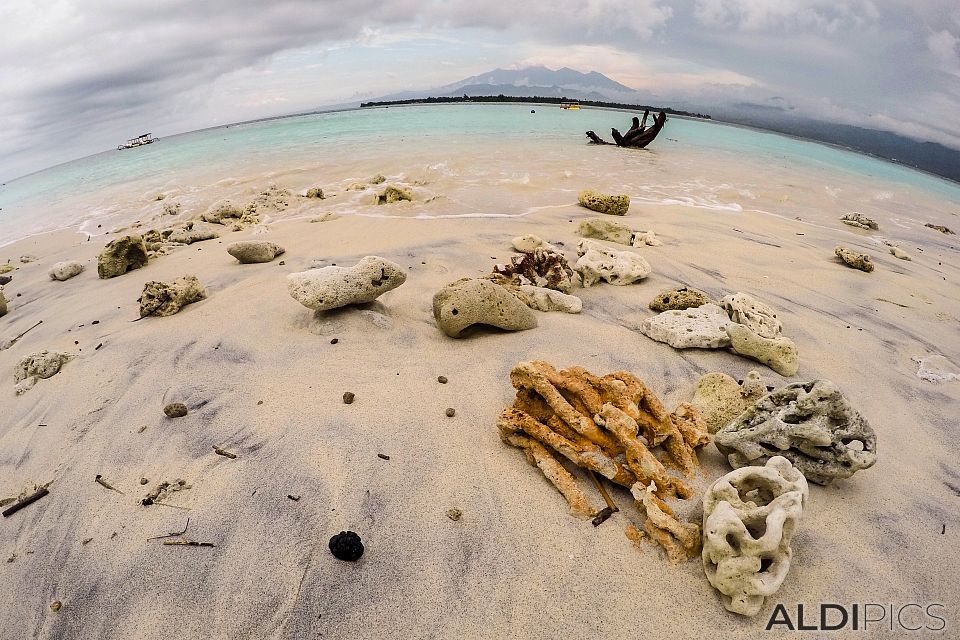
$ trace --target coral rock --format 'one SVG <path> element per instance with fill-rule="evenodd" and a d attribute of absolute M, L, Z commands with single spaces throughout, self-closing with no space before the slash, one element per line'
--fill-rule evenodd
<path fill-rule="evenodd" d="M 728 346 L 731 342 L 726 330 L 730 321 L 725 311 L 714 304 L 707 304 L 697 308 L 665 311 L 653 317 L 645 319 L 641 324 L 639 330 L 652 339 L 666 343 L 675 348 L 718 348 Z"/>
<path fill-rule="evenodd" d="M 146 265 L 148 261 L 147 250 L 142 237 L 138 235 L 129 235 L 114 240 L 108 243 L 98 256 L 98 274 L 100 279 L 107 279 L 122 275 L 128 271 L 140 268 Z"/>
<path fill-rule="evenodd" d="M 84 270 L 84 265 L 77 261 L 56 262 L 51 268 L 49 275 L 51 279 L 59 281 L 64 281 L 76 276 Z"/>
<path fill-rule="evenodd" d="M 375 204 L 379 205 L 395 203 L 401 201 L 413 201 L 413 195 L 411 191 L 407 189 L 393 185 L 389 185 L 382 191 L 375 195 Z"/>
<path fill-rule="evenodd" d="M 535 235 L 531 234 L 515 237 L 512 241 L 512 245 L 515 250 L 522 253 L 532 253 L 539 248 L 551 252 L 558 252 L 557 248 Z"/>
<path fill-rule="evenodd" d="M 8 312 L 7 300 L 6 299 L 1 285 L 0 287 L 0 317 L 5 316 Z"/>
<path fill-rule="evenodd" d="M 64 364 L 75 356 L 68 353 L 44 350 L 40 352 L 26 356 L 19 361 L 15 368 L 14 374 L 16 395 L 20 395 L 34 386 L 39 379 L 47 379 L 58 373 Z"/>
<path fill-rule="evenodd" d="M 698 408 L 710 433 L 715 433 L 736 418 L 768 392 L 761 382 L 759 374 L 755 371 L 750 371 L 742 385 L 725 373 L 717 372 L 708 373 L 701 377 L 696 386 L 692 404 Z"/>
<path fill-rule="evenodd" d="M 377 256 L 366 256 L 352 267 L 329 266 L 287 275 L 289 293 L 296 300 L 307 307 L 316 310 L 328 310 L 352 304 L 359 304 L 371 302 L 383 294 L 402 285 L 408 277 L 400 265 Z"/>
<path fill-rule="evenodd" d="M 851 250 L 841 246 L 835 247 L 835 255 L 841 259 L 844 263 L 853 268 L 867 272 L 872 272 L 875 267 L 868 256 Z"/>
<path fill-rule="evenodd" d="M 499 265 L 494 268 L 493 273 L 505 276 L 516 285 L 526 284 L 553 289 L 565 293 L 569 293 L 573 286 L 574 273 L 562 254 L 542 248 L 536 248 L 531 252 L 511 259 L 511 264 L 504 266 Z"/>
<path fill-rule="evenodd" d="M 782 336 L 775 338 L 765 338 L 759 335 L 748 327 L 737 323 L 730 323 L 726 328 L 733 350 L 737 353 L 765 364 L 778 373 L 784 376 L 794 376 L 799 368 L 798 352 L 795 344 L 789 338 Z"/>
<path fill-rule="evenodd" d="M 780 388 L 763 397 L 732 422 L 716 433 L 715 443 L 734 468 L 763 463 L 774 455 L 786 457 L 811 483 L 828 484 L 836 478 L 848 478 L 858 470 L 868 468 L 876 462 L 876 435 L 865 419 L 849 403 L 833 383 L 826 380 L 815 380 L 809 382 L 791 384 Z"/>
<path fill-rule="evenodd" d="M 339 216 L 334 212 L 326 212 L 324 213 L 313 217 L 309 219 L 309 223 L 318 223 L 325 222 L 337 219 Z"/>
<path fill-rule="evenodd" d="M 546 312 L 557 311 L 576 314 L 581 312 L 583 307 L 582 301 L 579 297 L 543 287 L 538 287 L 531 285 L 520 285 L 514 293 L 530 308 Z"/>
<path fill-rule="evenodd" d="M 283 248 L 273 242 L 263 241 L 242 241 L 231 243 L 227 248 L 227 252 L 242 264 L 261 263 L 269 262 L 286 251 Z"/>
<path fill-rule="evenodd" d="M 172 403 L 165 406 L 163 410 L 164 414 L 169 418 L 179 418 L 188 415 L 188 407 L 182 403 Z"/>
<path fill-rule="evenodd" d="M 663 242 L 657 238 L 656 233 L 650 230 L 646 231 L 639 230 L 634 232 L 632 240 L 630 244 L 634 247 L 649 246 L 662 246 Z"/>
<path fill-rule="evenodd" d="M 7 263 L 0 265 L 0 274 L 4 274 L 14 270 L 16 268 L 13 264 Z"/>
<path fill-rule="evenodd" d="M 650 265 L 642 256 L 630 251 L 619 251 L 607 248 L 599 243 L 585 239 L 578 242 L 578 254 L 579 258 L 574 268 L 581 275 L 584 287 L 588 287 L 602 280 L 614 285 L 628 285 L 647 277 L 651 271 Z"/>
<path fill-rule="evenodd" d="M 697 289 L 689 287 L 681 287 L 664 291 L 657 295 L 648 305 L 649 309 L 657 312 L 661 312 L 671 310 L 681 310 L 698 307 L 708 304 L 716 304 L 716 302 L 705 293 Z"/>
<path fill-rule="evenodd" d="M 536 327 L 538 323 L 536 317 L 528 306 L 506 288 L 487 279 L 474 279 L 466 278 L 447 285 L 433 296 L 433 314 L 439 328 L 447 335 L 455 338 L 460 337 L 463 331 L 474 325 L 486 325 L 508 330 L 524 330 Z"/>
<path fill-rule="evenodd" d="M 138 300 L 140 304 L 140 317 L 154 316 L 163 317 L 172 315 L 180 311 L 182 307 L 206 298 L 206 292 L 197 278 L 192 275 L 185 275 L 169 283 L 151 281 L 146 283 L 141 296 Z"/>
<path fill-rule="evenodd" d="M 190 221 L 170 231 L 170 233 L 161 232 L 161 235 L 165 235 L 165 240 L 169 242 L 188 245 L 197 242 L 218 238 L 220 233 L 212 226 L 213 225 Z"/>
<path fill-rule="evenodd" d="M 900 248 L 895 246 L 889 246 L 890 252 L 894 257 L 902 260 L 911 261 L 912 259 L 909 254 Z"/>
<path fill-rule="evenodd" d="M 781 586 L 789 570 L 792 557 L 791 541 L 800 521 L 808 496 L 808 485 L 803 475 L 784 457 L 774 456 L 762 467 L 749 467 L 730 472 L 713 483 L 703 496 L 703 548 L 701 556 L 706 577 L 712 586 L 721 592 L 722 601 L 727 610 L 746 616 L 757 615 L 766 597 L 772 596 Z"/>
<path fill-rule="evenodd" d="M 947 227 L 942 225 L 938 225 L 927 223 L 923 226 L 938 231 L 944 234 L 955 235 L 953 231 Z"/>
<path fill-rule="evenodd" d="M 609 219 L 599 218 L 588 218 L 580 223 L 578 230 L 579 235 L 585 238 L 593 238 L 617 243 L 625 245 L 631 245 L 634 237 L 634 231 L 629 227 L 621 222 Z"/>
<path fill-rule="evenodd" d="M 847 225 L 869 230 L 869 229 L 878 230 L 878 223 L 872 219 L 860 213 L 850 213 L 840 218 L 841 222 Z"/>
<path fill-rule="evenodd" d="M 778 318 L 774 309 L 762 302 L 744 293 L 739 292 L 735 294 L 728 295 L 721 299 L 720 304 L 726 311 L 733 322 L 746 326 L 763 338 L 776 338 L 782 334 L 782 324 Z"/>
<path fill-rule="evenodd" d="M 629 196 L 625 195 L 608 195 L 592 190 L 584 190 L 579 193 L 578 201 L 580 205 L 588 209 L 601 213 L 622 216 L 626 214 L 629 208 L 630 202 Z"/>
<path fill-rule="evenodd" d="M 310 198 L 324 199 L 325 197 L 322 188 L 314 187 L 308 189 L 306 193 L 305 197 Z"/>

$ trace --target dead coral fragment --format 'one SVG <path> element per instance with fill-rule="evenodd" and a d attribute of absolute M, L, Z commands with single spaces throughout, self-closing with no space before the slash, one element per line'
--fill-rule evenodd
<path fill-rule="evenodd" d="M 511 258 L 511 264 L 503 266 L 498 265 L 494 268 L 493 273 L 505 276 L 514 284 L 519 285 L 527 284 L 551 289 L 567 293 L 572 289 L 574 274 L 563 254 L 538 247 L 531 252 Z"/>
<path fill-rule="evenodd" d="M 395 203 L 401 201 L 413 201 L 413 195 L 410 190 L 394 185 L 388 185 L 384 190 L 379 193 L 375 194 L 375 204 L 379 205 Z"/>
<path fill-rule="evenodd" d="M 631 488 L 631 492 L 636 500 L 638 508 L 642 509 L 647 517 L 644 528 L 650 538 L 664 549 L 670 564 L 675 565 L 681 564 L 700 554 L 701 546 L 701 528 L 698 524 L 682 522 L 675 518 L 669 506 L 656 496 L 657 486 L 652 482 L 647 488 L 638 482 Z"/>
<path fill-rule="evenodd" d="M 674 562 L 695 555 L 699 548 L 697 526 L 677 522 L 660 498 L 671 497 L 688 498 L 693 494 L 681 479 L 668 473 L 665 463 L 691 477 L 699 466 L 694 449 L 710 441 L 705 425 L 693 405 L 682 405 L 670 414 L 646 385 L 630 373 L 618 372 L 599 377 L 580 367 L 558 370 L 544 361 L 520 362 L 511 372 L 511 382 L 518 391 L 513 406 L 504 410 L 496 421 L 502 441 L 524 450 L 531 464 L 538 466 L 567 500 L 572 514 L 585 518 L 597 515 L 573 475 L 562 466 L 556 456 L 562 456 L 580 468 L 596 473 L 619 485 L 644 491 L 647 486 L 658 509 L 645 508 L 648 520 L 647 532 L 662 544 Z M 665 450 L 659 457 L 651 450 L 660 445 Z"/>
<path fill-rule="evenodd" d="M 146 283 L 142 295 L 138 300 L 140 304 L 140 317 L 155 316 L 169 316 L 178 312 L 182 307 L 206 298 L 206 292 L 197 278 L 191 275 L 187 275 L 168 283 L 153 281 Z"/>

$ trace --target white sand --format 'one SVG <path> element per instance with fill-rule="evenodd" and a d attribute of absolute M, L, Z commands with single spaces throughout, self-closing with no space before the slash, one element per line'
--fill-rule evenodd
<path fill-rule="evenodd" d="M 517 333 L 484 332 L 463 340 L 450 340 L 435 327 L 429 308 L 434 291 L 459 277 L 483 274 L 509 258 L 511 237 L 534 232 L 574 256 L 577 223 L 592 213 L 575 207 L 548 207 L 520 219 L 433 219 L 348 217 L 314 225 L 302 220 L 272 224 L 268 234 L 241 232 L 182 248 L 118 279 L 97 280 L 95 256 L 106 240 L 59 232 L 4 247 L 0 261 L 30 252 L 40 259 L 17 268 L 5 289 L 12 311 L 0 320 L 0 337 L 43 323 L 0 355 L 0 498 L 52 481 L 50 495 L 0 523 L 0 638 L 225 638 L 760 637 L 776 602 L 787 604 L 940 602 L 946 605 L 949 632 L 956 632 L 960 474 L 955 447 L 960 384 L 922 382 L 911 358 L 940 353 L 960 363 L 958 238 L 880 217 L 880 233 L 860 232 L 837 221 L 846 210 L 819 211 L 813 223 L 750 212 L 730 216 L 697 207 L 632 207 L 627 223 L 656 232 L 666 245 L 638 249 L 653 265 L 653 275 L 639 285 L 578 290 L 585 303 L 582 315 L 538 314 L 539 328 Z M 559 366 L 581 365 L 598 374 L 626 368 L 640 376 L 671 406 L 689 399 L 699 374 L 718 369 L 740 378 L 756 367 L 768 385 L 788 382 L 763 366 L 725 351 L 676 351 L 636 331 L 656 293 L 682 282 L 718 296 L 742 290 L 773 305 L 800 351 L 799 381 L 825 377 L 836 382 L 879 434 L 877 465 L 826 488 L 813 485 L 789 577 L 754 620 L 726 613 L 697 561 L 671 568 L 657 547 L 634 548 L 623 530 L 636 512 L 624 490 L 614 493 L 623 510 L 598 528 L 570 516 L 561 496 L 496 435 L 495 417 L 514 397 L 507 373 L 518 360 L 545 359 Z M 409 267 L 408 282 L 369 306 L 315 315 L 288 296 L 284 277 L 319 258 L 346 266 L 371 253 Z M 143 283 L 197 274 L 211 295 L 174 316 L 134 322 Z M 16 398 L 11 371 L 20 357 L 43 348 L 77 353 L 59 374 Z M 285 264 L 239 265 L 223 250 L 228 242 L 264 238 L 286 247 Z M 347 528 L 361 534 L 367 551 L 356 565 L 335 560 L 326 547 L 330 536 Z M 159 482 L 179 478 L 193 486 L 168 501 L 187 510 L 138 503 Z M 836 244 L 868 252 L 877 266 L 870 275 L 844 267 L 832 255 Z M 711 443 L 702 450 L 698 491 L 730 469 Z M 188 538 L 216 543 L 213 549 L 167 546 L 146 538 L 182 529 L 189 516 Z M 64 283 L 48 279 L 49 265 L 68 258 L 86 261 L 86 272 Z M 897 239 L 914 259 L 898 261 L 875 238 Z M 178 400 L 193 408 L 186 418 L 166 420 L 161 408 Z M 93 481 L 98 473 L 125 494 L 110 492 Z M 235 461 L 213 454 L 214 444 L 239 454 Z M 957 228 L 957 218 L 945 213 L 933 221 Z M 458 523 L 444 515 L 453 506 L 464 512 Z M 340 401 L 345 390 L 357 394 L 352 406 Z"/>

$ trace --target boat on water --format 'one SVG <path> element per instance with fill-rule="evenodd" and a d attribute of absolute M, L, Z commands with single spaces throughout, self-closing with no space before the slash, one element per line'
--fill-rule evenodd
<path fill-rule="evenodd" d="M 151 133 L 146 133 L 128 140 L 126 144 L 118 145 L 117 149 L 120 150 L 132 148 L 141 146 L 155 142 L 158 139 L 153 137 Z"/>
<path fill-rule="evenodd" d="M 580 110 L 581 108 L 579 102 L 564 102 L 560 104 L 560 108 L 566 110 Z"/>

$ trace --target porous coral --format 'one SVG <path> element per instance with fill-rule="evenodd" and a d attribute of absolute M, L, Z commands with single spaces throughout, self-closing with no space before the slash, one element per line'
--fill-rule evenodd
<path fill-rule="evenodd" d="M 715 481 L 703 496 L 703 547 L 701 556 L 705 573 L 710 584 L 720 591 L 725 609 L 742 615 L 753 616 L 759 612 L 765 597 L 773 595 L 783 583 L 789 569 L 792 556 L 791 541 L 800 520 L 808 495 L 808 487 L 804 476 L 784 457 L 774 456 L 762 467 L 748 467 L 733 471 Z"/>
<path fill-rule="evenodd" d="M 512 282 L 518 285 L 527 284 L 556 290 L 568 294 L 574 285 L 574 274 L 565 257 L 558 252 L 547 250 L 541 247 L 536 247 L 532 251 L 512 258 L 509 265 L 495 265 L 493 272 L 505 276 Z"/>
<path fill-rule="evenodd" d="M 206 292 L 196 276 L 188 275 L 176 279 L 169 283 L 154 281 L 146 282 L 141 296 L 138 300 L 140 304 L 140 317 L 155 316 L 161 317 L 172 315 L 180 311 L 182 307 L 206 298 Z"/>

